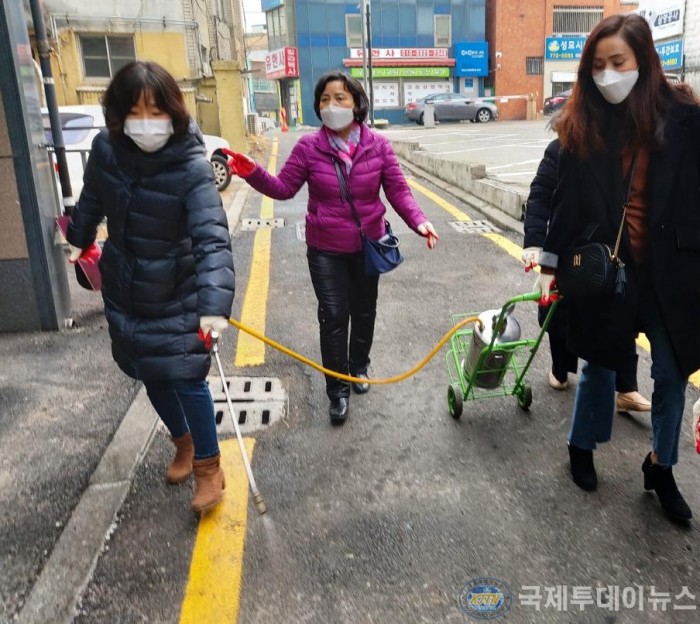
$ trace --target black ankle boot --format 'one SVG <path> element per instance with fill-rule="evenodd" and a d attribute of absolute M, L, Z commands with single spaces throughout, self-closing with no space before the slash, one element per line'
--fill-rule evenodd
<path fill-rule="evenodd" d="M 677 520 L 686 521 L 692 519 L 692 512 L 678 489 L 674 479 L 671 467 L 664 467 L 651 463 L 651 453 L 649 453 L 643 462 L 642 469 L 644 476 L 644 488 L 647 490 L 655 490 L 660 503 L 666 514 L 673 519 Z"/>
<path fill-rule="evenodd" d="M 331 399 L 329 414 L 332 425 L 342 425 L 347 420 L 349 401 L 347 397 L 340 397 Z"/>
<path fill-rule="evenodd" d="M 593 461 L 593 451 L 581 449 L 572 444 L 568 445 L 571 467 L 571 473 L 573 480 L 577 486 L 586 491 L 592 492 L 596 490 L 597 486 L 597 476 Z"/>
<path fill-rule="evenodd" d="M 370 384 L 361 382 L 354 382 L 351 384 L 353 391 L 357 394 L 363 394 L 367 393 L 370 389 Z M 365 373 L 357 373 L 352 376 L 363 379 L 367 379 L 368 375 Z"/>

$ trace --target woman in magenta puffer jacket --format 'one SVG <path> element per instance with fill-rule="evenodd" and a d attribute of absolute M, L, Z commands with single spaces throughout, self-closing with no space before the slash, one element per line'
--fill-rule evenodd
<path fill-rule="evenodd" d="M 301 137 L 278 176 L 273 176 L 242 153 L 234 155 L 234 165 L 238 174 L 258 191 L 274 199 L 285 200 L 294 197 L 306 181 L 309 194 L 306 228 L 307 255 L 312 283 L 317 297 L 322 359 L 325 368 L 366 379 L 376 314 L 378 276 L 365 274 L 361 237 L 349 205 L 342 200 L 334 160 L 344 166 L 353 200 L 364 230 L 368 238 L 379 239 L 385 234 L 384 217 L 386 209 L 380 198 L 381 187 L 391 205 L 411 229 L 427 239 L 429 248 L 433 248 L 438 237 L 433 227 L 415 201 L 388 140 L 372 131 L 364 124 L 369 106 L 368 99 L 360 83 L 342 72 L 334 72 L 322 76 L 315 87 L 314 110 L 324 125 L 315 133 Z M 347 417 L 351 384 L 326 375 L 326 390 L 331 402 L 329 415 L 333 424 L 342 425 Z M 370 390 L 368 383 L 352 383 L 352 389 L 360 395 Z"/>

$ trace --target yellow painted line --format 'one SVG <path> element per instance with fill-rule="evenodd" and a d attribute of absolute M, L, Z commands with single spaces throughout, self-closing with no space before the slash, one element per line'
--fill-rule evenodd
<path fill-rule="evenodd" d="M 274 203 L 272 199 L 266 196 L 263 196 L 260 217 L 262 219 L 269 219 L 273 218 L 273 207 Z M 278 139 L 275 138 L 272 145 L 270 159 L 267 169 L 271 174 L 276 175 L 276 164 L 279 146 Z"/>
<path fill-rule="evenodd" d="M 409 178 L 408 182 L 410 186 L 423 195 L 445 210 L 460 221 L 470 221 L 470 217 L 446 200 L 422 185 Z M 522 248 L 505 237 L 496 233 L 483 233 L 482 236 L 492 241 L 510 255 L 519 261 L 521 260 Z M 636 341 L 637 345 L 649 353 L 651 351 L 650 344 L 646 336 L 641 332 Z M 697 387 L 700 387 L 700 370 L 690 376 L 689 381 Z"/>
<path fill-rule="evenodd" d="M 412 179 L 408 179 L 408 184 L 435 203 L 448 212 L 453 216 L 460 221 L 468 221 L 472 219 L 465 213 L 432 191 Z"/>
<path fill-rule="evenodd" d="M 251 261 L 251 269 L 243 302 L 240 322 L 264 334 L 266 321 L 266 310 L 268 297 L 271 249 L 271 229 L 258 229 L 255 235 Z M 265 360 L 265 343 L 244 332 L 239 332 L 234 365 L 238 367 L 255 366 L 263 364 Z M 272 219 L 274 212 L 274 201 L 263 195 L 260 219 Z M 266 170 L 275 175 L 278 150 L 278 140 L 274 139 L 272 146 L 270 160 Z"/>
<path fill-rule="evenodd" d="M 199 624 L 204 622 L 236 624 L 239 612 L 249 487 L 237 440 L 233 438 L 220 443 L 222 466 L 226 476 L 225 500 L 216 507 L 203 515 L 200 521 L 189 573 L 189 577 L 179 621 L 180 624 Z M 245 438 L 244 442 L 250 459 L 256 441 L 251 438 Z"/>
<path fill-rule="evenodd" d="M 259 229 L 255 235 L 250 274 L 242 308 L 240 322 L 245 325 L 265 334 L 266 311 L 269 285 L 269 274 L 271 247 L 271 229 Z M 262 365 L 265 360 L 265 343 L 244 332 L 239 332 L 235 359 L 234 364 L 238 367 Z"/>

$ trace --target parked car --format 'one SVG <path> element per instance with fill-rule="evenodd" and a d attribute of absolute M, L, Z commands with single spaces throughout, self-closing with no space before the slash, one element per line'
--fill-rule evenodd
<path fill-rule="evenodd" d="M 498 110 L 495 104 L 458 93 L 437 93 L 425 97 L 413 103 L 406 104 L 405 115 L 408 120 L 423 125 L 425 104 L 430 103 L 434 105 L 434 115 L 435 121 L 459 121 L 468 120 L 472 122 L 487 122 L 498 118 Z"/>
<path fill-rule="evenodd" d="M 93 139 L 100 129 L 105 127 L 104 115 L 102 107 L 98 105 L 72 105 L 59 107 L 59 115 L 62 126 L 70 179 L 74 197 L 78 197 L 83 185 L 84 166 L 90 151 Z M 219 191 L 223 191 L 230 184 L 232 176 L 222 149 L 231 147 L 227 141 L 220 137 L 212 135 L 203 135 L 207 152 L 206 156 L 213 168 L 216 185 Z M 50 124 L 48 109 L 42 108 L 42 118 L 46 145 L 53 146 L 53 140 Z"/>
<path fill-rule="evenodd" d="M 543 111 L 545 115 L 550 115 L 563 107 L 568 100 L 572 93 L 572 89 L 568 89 L 556 95 L 544 99 Z"/>

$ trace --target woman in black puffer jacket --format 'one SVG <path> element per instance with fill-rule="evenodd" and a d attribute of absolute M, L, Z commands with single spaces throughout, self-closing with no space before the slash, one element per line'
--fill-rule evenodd
<path fill-rule="evenodd" d="M 72 262 L 94 243 L 98 224 L 107 216 L 108 236 L 100 262 L 103 296 L 115 362 L 129 376 L 143 381 L 152 404 L 171 433 L 177 452 L 167 472 L 168 483 L 183 483 L 194 469 L 197 486 L 192 507 L 198 513 L 216 505 L 223 497 L 224 478 L 220 463 L 213 404 L 205 379 L 210 367 L 210 353 L 200 337 L 227 327 L 234 294 L 234 270 L 228 225 L 199 130 L 189 117 L 179 87 L 171 75 L 156 63 L 134 61 L 117 72 L 103 100 L 107 129 L 95 137 L 85 171 L 84 186 L 68 232 Z"/>

